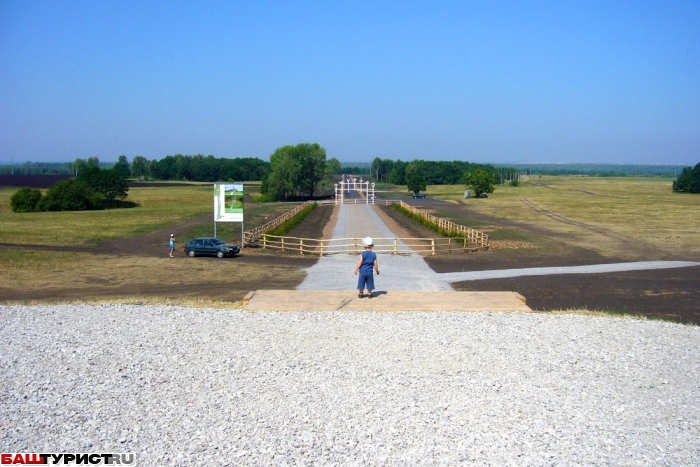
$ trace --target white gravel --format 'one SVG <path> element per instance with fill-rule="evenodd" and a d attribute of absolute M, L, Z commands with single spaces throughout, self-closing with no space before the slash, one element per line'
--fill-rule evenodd
<path fill-rule="evenodd" d="M 139 465 L 622 465 L 700 465 L 700 328 L 667 323 L 595 317 L 507 313 L 251 313 L 238 310 L 201 309 L 161 306 L 0 306 L 1 451 L 137 452 Z"/>

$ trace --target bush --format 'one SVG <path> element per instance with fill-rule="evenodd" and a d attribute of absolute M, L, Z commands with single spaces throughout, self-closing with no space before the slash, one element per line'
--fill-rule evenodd
<path fill-rule="evenodd" d="M 94 192 L 86 182 L 73 179 L 57 182 L 38 203 L 37 210 L 44 211 L 76 211 L 98 209 L 104 209 L 102 197 L 99 193 Z"/>
<path fill-rule="evenodd" d="M 274 196 L 269 194 L 255 193 L 254 193 L 250 195 L 253 202 L 258 203 L 263 203 L 274 202 L 276 201 Z"/>
<path fill-rule="evenodd" d="M 694 168 L 684 167 L 681 173 L 673 183 L 673 191 L 677 192 L 696 193 L 700 193 L 700 162 Z"/>
<path fill-rule="evenodd" d="M 510 181 L 510 186 L 516 187 L 519 186 L 519 182 L 518 179 L 514 179 Z"/>
<path fill-rule="evenodd" d="M 36 188 L 22 188 L 13 194 L 10 200 L 11 209 L 16 213 L 27 212 L 33 212 L 37 210 L 37 205 L 40 201 L 42 197 L 40 190 Z"/>

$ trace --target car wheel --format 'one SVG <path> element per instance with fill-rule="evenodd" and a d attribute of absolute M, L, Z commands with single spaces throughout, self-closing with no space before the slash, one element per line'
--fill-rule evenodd
<path fill-rule="evenodd" d="M 219 250 L 218 252 L 217 250 L 216 256 L 219 258 L 223 258 L 224 256 L 224 255 L 223 251 Z"/>
<path fill-rule="evenodd" d="M 188 254 L 189 257 L 195 257 L 196 254 L 194 250 L 189 250 L 187 254 Z"/>

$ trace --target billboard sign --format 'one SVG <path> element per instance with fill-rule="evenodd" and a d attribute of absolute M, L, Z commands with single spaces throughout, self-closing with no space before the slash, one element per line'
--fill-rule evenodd
<path fill-rule="evenodd" d="M 214 185 L 215 192 L 214 199 L 214 218 L 215 222 L 243 222 L 243 183 L 232 183 L 230 184 L 218 183 Z"/>

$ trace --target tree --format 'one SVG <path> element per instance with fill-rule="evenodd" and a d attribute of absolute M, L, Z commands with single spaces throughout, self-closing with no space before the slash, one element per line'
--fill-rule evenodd
<path fill-rule="evenodd" d="M 677 192 L 700 193 L 700 162 L 694 168 L 688 167 L 683 168 L 681 173 L 673 183 L 673 191 Z"/>
<path fill-rule="evenodd" d="M 425 179 L 421 175 L 417 174 L 411 177 L 407 184 L 408 190 L 414 193 L 418 193 L 425 190 L 427 186 Z"/>
<path fill-rule="evenodd" d="M 14 193 L 10 199 L 10 203 L 12 211 L 18 213 L 37 211 L 37 205 L 43 196 L 38 188 L 22 188 Z"/>
<path fill-rule="evenodd" d="M 341 164 L 339 160 L 336 157 L 329 159 L 326 164 L 326 168 L 325 173 L 328 174 L 341 174 L 342 170 Z"/>
<path fill-rule="evenodd" d="M 149 167 L 147 159 L 142 156 L 138 155 L 133 158 L 131 166 L 131 176 L 137 179 L 146 178 L 149 171 Z"/>
<path fill-rule="evenodd" d="M 294 148 L 290 144 L 276 149 L 274 153 L 270 156 L 271 172 L 267 179 L 266 193 L 272 195 L 275 199 L 286 201 L 288 197 L 294 195 L 294 182 L 298 176 L 299 168 L 295 162 L 293 155 Z"/>
<path fill-rule="evenodd" d="M 86 162 L 87 167 L 94 167 L 99 168 L 99 159 L 95 156 L 91 156 L 93 157 L 88 158 Z"/>
<path fill-rule="evenodd" d="M 473 189 L 478 198 L 483 193 L 493 193 L 495 186 L 495 178 L 494 173 L 479 169 L 478 169 L 464 174 L 464 178 L 466 182 L 467 188 Z"/>
<path fill-rule="evenodd" d="M 305 194 L 312 198 L 319 183 L 323 178 L 326 168 L 326 150 L 317 144 L 301 143 L 295 146 L 288 145 L 278 148 L 270 157 L 271 172 L 265 184 L 266 193 L 278 200 L 286 200 L 291 196 L 301 196 Z"/>
<path fill-rule="evenodd" d="M 47 191 L 46 195 L 42 197 L 37 206 L 37 210 L 44 211 L 77 211 L 95 209 L 99 209 L 103 208 L 101 195 L 95 193 L 86 182 L 76 179 L 67 179 L 69 180 L 60 181 Z"/>
<path fill-rule="evenodd" d="M 128 185 L 126 181 L 119 172 L 114 169 L 104 170 L 94 167 L 88 167 L 77 179 L 86 183 L 95 193 L 99 193 L 104 199 L 111 203 L 117 198 L 123 200 L 128 196 Z"/>
<path fill-rule="evenodd" d="M 126 155 L 120 155 L 117 162 L 111 169 L 114 170 L 124 179 L 129 178 L 131 171 Z"/>
<path fill-rule="evenodd" d="M 309 197 L 313 197 L 317 187 L 318 183 L 322 180 L 325 173 L 326 165 L 326 150 L 316 143 L 311 144 L 305 143 L 300 143 L 295 148 L 296 155 L 300 160 L 301 170 L 299 184 L 303 191 L 308 193 Z"/>
<path fill-rule="evenodd" d="M 77 177 L 87 166 L 87 162 L 83 159 L 77 158 L 73 164 L 72 165 L 72 170 L 75 176 Z"/>

